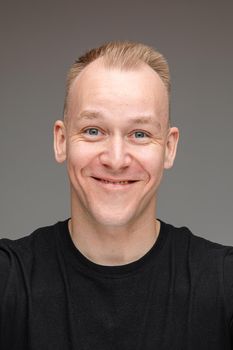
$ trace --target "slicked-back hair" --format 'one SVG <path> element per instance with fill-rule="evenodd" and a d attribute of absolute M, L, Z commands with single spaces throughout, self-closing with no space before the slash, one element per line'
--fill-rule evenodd
<path fill-rule="evenodd" d="M 112 41 L 114 42 L 109 42 L 97 48 L 91 49 L 77 59 L 68 71 L 66 85 L 66 93 L 64 105 L 64 118 L 66 118 L 70 88 L 75 79 L 87 65 L 99 58 L 103 58 L 104 66 L 108 68 L 117 68 L 123 70 L 131 70 L 140 66 L 140 64 L 144 63 L 150 66 L 159 76 L 163 82 L 167 90 L 168 98 L 170 94 L 170 76 L 168 63 L 162 54 L 151 47 L 140 43 L 125 41 L 122 42 L 118 41 Z"/>

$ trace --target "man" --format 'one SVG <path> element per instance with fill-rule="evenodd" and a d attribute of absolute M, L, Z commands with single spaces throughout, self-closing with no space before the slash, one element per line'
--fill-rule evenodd
<path fill-rule="evenodd" d="M 50 227 L 40 228 L 27 237 L 15 241 L 0 240 L 0 349 L 86 349 L 128 349 L 202 349 L 232 349 L 233 325 L 233 248 L 219 245 L 195 236 L 186 228 L 176 228 L 156 218 L 157 192 L 164 170 L 172 167 L 175 158 L 179 134 L 178 128 L 170 126 L 169 113 L 169 101 L 170 83 L 167 63 L 161 54 L 146 45 L 124 42 L 114 42 L 90 51 L 75 62 L 68 75 L 64 114 L 64 120 L 56 121 L 54 128 L 54 141 L 55 157 L 58 162 L 66 161 L 71 191 L 71 218 Z"/>

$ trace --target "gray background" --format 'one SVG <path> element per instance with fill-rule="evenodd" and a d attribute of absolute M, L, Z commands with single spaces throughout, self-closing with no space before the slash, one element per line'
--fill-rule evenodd
<path fill-rule="evenodd" d="M 196 234 L 221 243 L 233 245 L 232 215 L 233 141 L 232 135 L 233 129 L 232 105 L 233 97 L 233 18 L 233 1 L 165 1 L 69 1 L 10 1 L 6 3 L 1 2 L 0 35 L 1 42 L 0 69 L 0 117 L 1 122 L 0 150 L 1 170 L 0 193 L 0 237 L 17 238 L 29 233 L 39 226 L 52 224 L 58 220 L 65 219 L 69 214 L 69 190 L 65 167 L 54 162 L 52 143 L 52 130 L 54 121 L 62 116 L 65 77 L 68 68 L 75 58 L 86 50 L 109 40 L 118 39 L 126 39 L 144 42 L 157 48 L 168 58 L 172 77 L 172 116 L 173 124 L 179 127 L 181 136 L 176 163 L 173 169 L 166 172 L 159 195 L 158 210 L 158 217 L 175 225 L 186 225 Z"/>

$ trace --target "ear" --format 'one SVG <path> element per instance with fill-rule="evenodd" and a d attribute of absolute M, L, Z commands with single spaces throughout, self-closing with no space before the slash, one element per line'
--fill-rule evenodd
<path fill-rule="evenodd" d="M 166 144 L 165 155 L 164 168 L 167 169 L 171 168 L 173 165 L 176 155 L 177 148 L 179 137 L 179 132 L 178 128 L 174 127 L 171 127 L 168 132 Z"/>
<path fill-rule="evenodd" d="M 54 125 L 54 148 L 55 158 L 57 162 L 61 163 L 66 160 L 66 128 L 63 121 L 59 120 L 57 120 Z"/>

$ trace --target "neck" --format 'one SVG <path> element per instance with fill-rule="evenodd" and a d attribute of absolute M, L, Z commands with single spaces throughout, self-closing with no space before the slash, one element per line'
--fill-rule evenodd
<path fill-rule="evenodd" d="M 149 251 L 156 241 L 158 237 L 160 229 L 160 222 L 152 217 L 147 219 L 143 218 L 139 219 L 136 224 L 125 227 L 97 227 L 89 222 L 87 222 L 80 217 L 72 216 L 68 224 L 71 237 L 74 244 L 81 253 L 94 263 L 107 266 L 122 265 L 138 260 Z"/>

